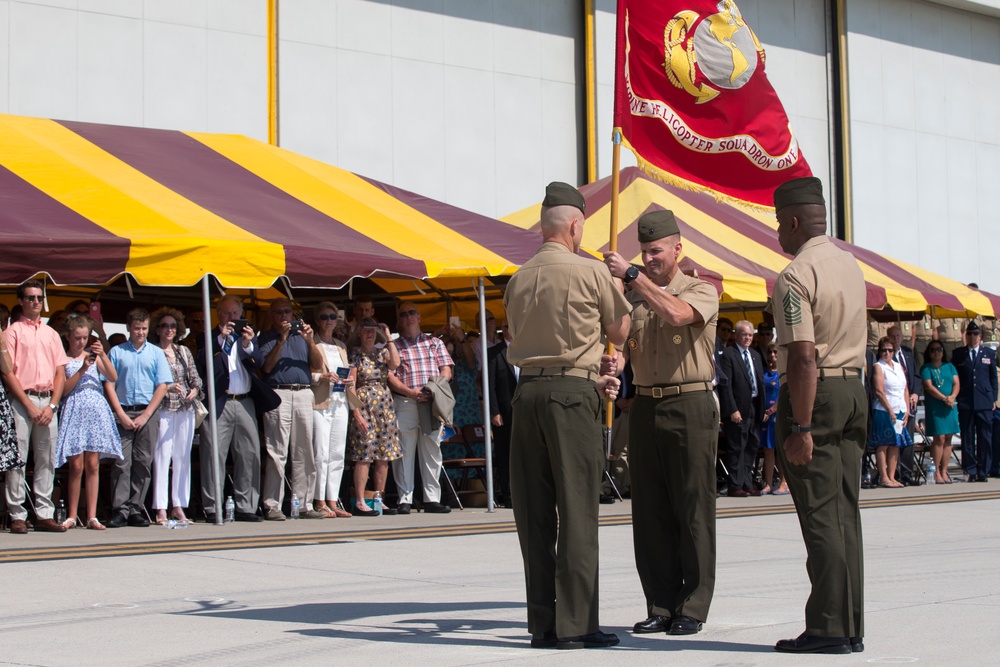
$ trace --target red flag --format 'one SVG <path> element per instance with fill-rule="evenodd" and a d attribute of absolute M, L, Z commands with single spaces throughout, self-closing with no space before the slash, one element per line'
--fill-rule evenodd
<path fill-rule="evenodd" d="M 774 188 L 788 180 L 812 174 L 800 150 L 781 102 L 764 74 L 765 52 L 733 0 L 619 0 L 616 66 L 614 122 L 645 173 L 675 185 L 713 193 L 716 197 L 770 210 Z"/>

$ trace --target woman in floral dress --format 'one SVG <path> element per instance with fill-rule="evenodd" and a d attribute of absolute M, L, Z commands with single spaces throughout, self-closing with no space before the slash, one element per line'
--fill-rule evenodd
<path fill-rule="evenodd" d="M 90 341 L 94 322 L 87 316 L 77 315 L 68 320 L 65 326 L 65 335 L 68 345 L 63 404 L 61 411 L 55 460 L 56 469 L 69 463 L 67 486 L 67 518 L 64 524 L 69 529 L 77 524 L 81 479 L 86 471 L 86 528 L 100 530 L 105 528 L 96 517 L 100 458 L 122 457 L 121 441 L 112 412 L 104 396 L 103 381 L 116 382 L 117 375 L 99 340 Z"/>
<path fill-rule="evenodd" d="M 23 466 L 25 462 L 20 459 L 12 408 L 9 402 L 2 382 L 0 382 L 0 472 Z M 13 371 L 13 364 L 7 349 L 4 336 L 0 332 L 0 369 L 4 373 L 9 373 Z"/>
<path fill-rule="evenodd" d="M 392 395 L 387 384 L 388 374 L 399 366 L 400 358 L 394 343 L 390 340 L 388 327 L 367 317 L 352 338 L 350 361 L 352 367 L 356 369 L 356 383 L 355 390 L 360 407 L 353 410 L 349 433 L 348 458 L 355 462 L 354 473 L 355 503 L 351 510 L 355 516 L 372 516 L 377 513 L 366 506 L 364 494 L 368 479 L 370 467 L 374 464 L 373 482 L 375 491 L 384 494 L 389 462 L 402 456 Z M 376 348 L 376 340 L 384 346 Z"/>

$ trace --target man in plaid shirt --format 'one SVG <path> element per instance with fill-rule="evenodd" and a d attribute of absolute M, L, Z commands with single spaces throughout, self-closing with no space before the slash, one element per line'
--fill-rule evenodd
<path fill-rule="evenodd" d="M 439 479 L 442 467 L 441 442 L 441 425 L 431 414 L 432 394 L 423 387 L 432 377 L 441 376 L 450 382 L 454 363 L 441 340 L 420 330 L 421 316 L 413 302 L 403 302 L 397 308 L 397 329 L 400 335 L 396 343 L 401 362 L 399 368 L 389 376 L 389 385 L 394 394 L 394 402 L 403 457 L 391 462 L 399 496 L 397 510 L 399 514 L 410 514 L 414 488 L 414 473 L 415 459 L 419 455 L 424 498 L 423 511 L 433 513 L 450 513 L 450 507 L 441 503 L 441 488 Z"/>

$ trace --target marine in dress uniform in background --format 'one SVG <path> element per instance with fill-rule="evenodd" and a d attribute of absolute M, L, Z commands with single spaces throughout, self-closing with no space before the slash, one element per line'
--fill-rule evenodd
<path fill-rule="evenodd" d="M 521 369 L 513 400 L 510 473 L 513 508 L 525 571 L 528 623 L 532 648 L 597 648 L 617 645 L 617 636 L 600 632 L 598 617 L 598 523 L 600 484 L 605 461 L 601 416 L 606 394 L 615 397 L 618 383 L 616 378 L 598 378 L 604 337 L 617 345 L 624 343 L 629 325 L 630 306 L 602 263 L 577 256 L 583 233 L 585 201 L 573 186 L 558 182 L 548 185 L 541 213 L 542 247 L 511 278 L 503 298 L 511 337 L 507 360 Z"/>
<path fill-rule="evenodd" d="M 774 198 L 781 248 L 795 257 L 776 279 L 772 302 L 779 350 L 780 388 L 777 417 L 777 446 L 799 519 L 807 554 L 806 566 L 812 588 L 805 610 L 806 630 L 797 638 L 777 641 L 775 649 L 783 652 L 844 654 L 863 650 L 863 548 L 859 498 L 861 463 L 866 440 L 867 400 L 861 377 L 865 356 L 866 330 L 865 315 L 866 295 L 863 274 L 855 259 L 826 237 L 826 210 L 820 180 L 813 177 L 791 180 L 775 189 Z"/>
<path fill-rule="evenodd" d="M 645 276 L 616 253 L 604 254 L 611 274 L 632 286 L 628 298 L 634 306 L 632 324 L 624 354 L 631 361 L 636 392 L 630 416 L 633 533 L 636 564 L 646 601 L 647 619 L 633 626 L 636 633 L 668 632 L 677 635 L 698 633 L 707 617 L 714 590 L 716 563 L 716 462 L 720 414 L 713 390 L 718 295 L 712 284 L 683 274 L 676 263 L 683 247 L 673 212 L 662 210 L 644 214 L 637 223 Z M 606 354 L 602 361 L 605 365 L 612 361 Z M 616 354 L 618 367 L 625 362 Z"/>

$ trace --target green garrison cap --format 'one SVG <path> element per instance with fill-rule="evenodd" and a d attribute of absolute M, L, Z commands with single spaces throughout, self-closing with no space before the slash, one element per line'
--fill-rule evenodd
<path fill-rule="evenodd" d="M 562 206 L 566 205 L 575 207 L 585 214 L 585 200 L 581 193 L 575 188 L 567 183 L 559 182 L 551 182 L 546 188 L 546 195 L 541 205 L 548 207 Z"/>
<path fill-rule="evenodd" d="M 645 214 L 640 217 L 637 224 L 638 228 L 638 241 L 641 243 L 651 242 L 672 235 L 679 234 L 679 229 L 676 222 L 674 214 L 669 210 L 657 210 Z"/>
<path fill-rule="evenodd" d="M 815 177 L 807 177 L 792 180 L 784 183 L 776 188 L 773 195 L 774 208 L 776 212 L 789 205 L 816 204 L 825 206 L 821 180 Z"/>

